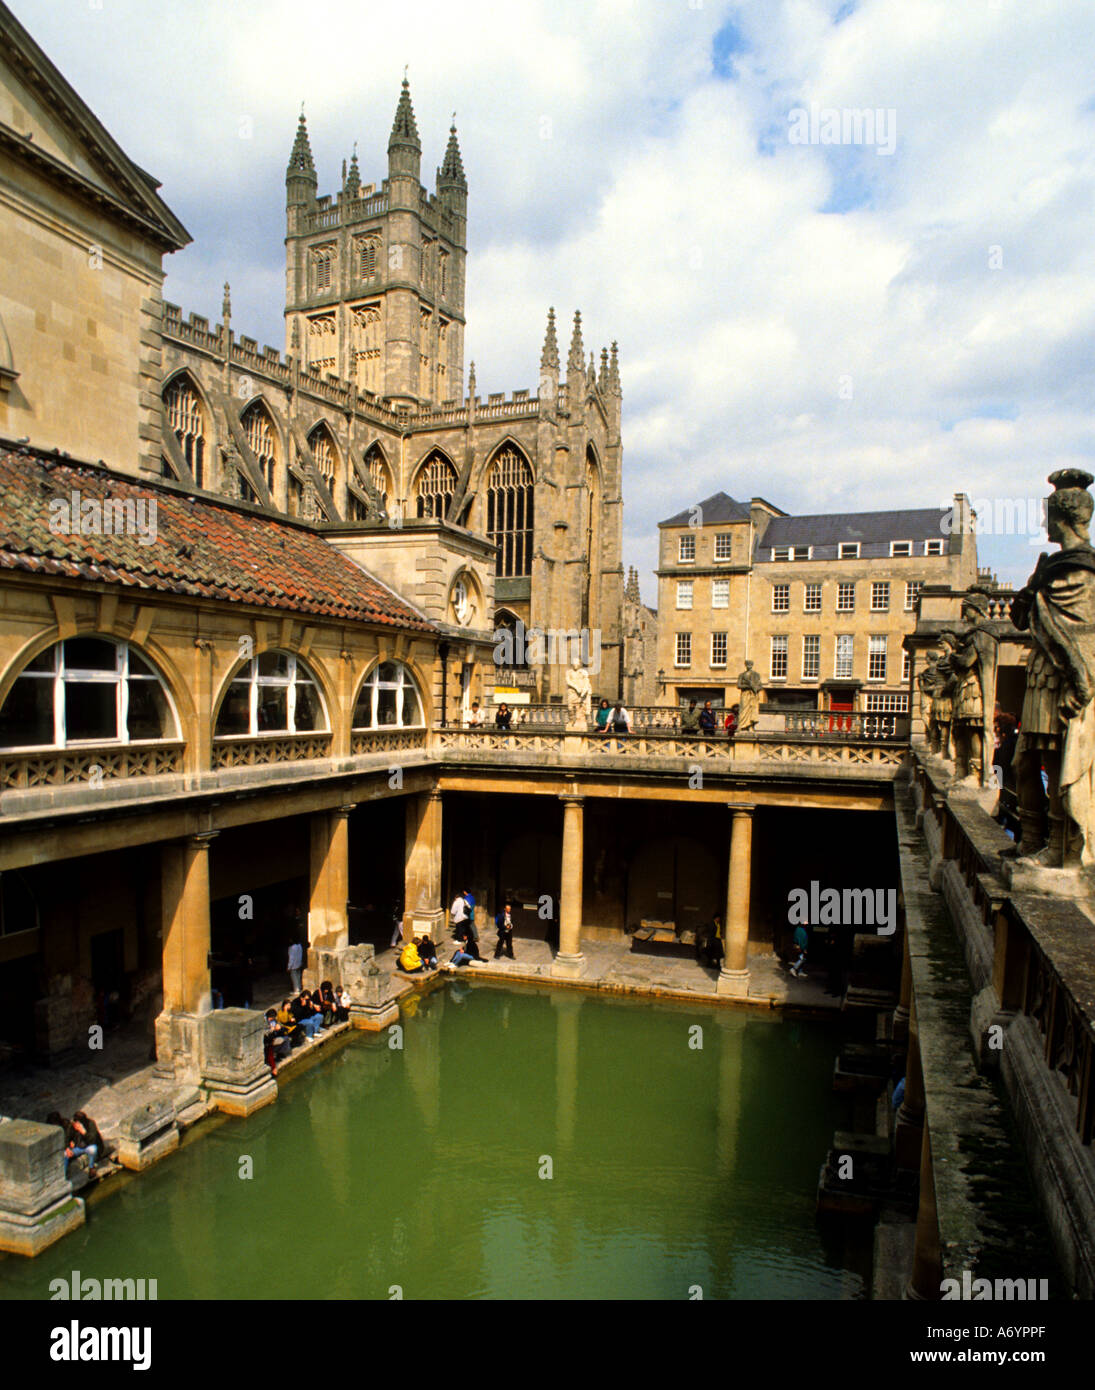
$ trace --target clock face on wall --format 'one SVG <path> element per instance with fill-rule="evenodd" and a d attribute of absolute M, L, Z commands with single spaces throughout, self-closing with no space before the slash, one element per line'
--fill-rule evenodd
<path fill-rule="evenodd" d="M 476 610 L 476 606 L 469 586 L 465 578 L 461 576 L 456 579 L 450 592 L 450 606 L 456 622 L 462 626 L 470 625 Z"/>

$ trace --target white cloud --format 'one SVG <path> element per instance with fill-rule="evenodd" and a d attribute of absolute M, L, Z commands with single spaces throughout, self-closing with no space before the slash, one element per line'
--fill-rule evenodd
<path fill-rule="evenodd" d="M 1095 190 L 1095 81 L 1088 73 L 1095 23 L 1088 0 L 1009 0 L 967 7 L 948 0 L 866 0 L 837 24 L 838 0 L 704 0 L 532 0 L 501 10 L 490 0 L 413 6 L 362 6 L 359 0 L 312 0 L 304 23 L 297 1 L 105 0 L 100 11 L 73 0 L 12 0 L 16 13 L 129 153 L 164 182 L 163 194 L 195 234 L 195 245 L 169 262 L 168 296 L 215 319 L 227 277 L 238 331 L 281 344 L 283 173 L 301 99 L 305 100 L 322 192 L 331 191 L 356 139 L 364 179 L 379 181 L 403 64 L 408 64 L 429 184 L 455 107 L 469 185 L 468 357 L 476 359 L 480 392 L 534 385 L 547 305 L 555 304 L 564 358 L 574 307 L 582 308 L 586 353 L 618 338 L 624 389 L 626 563 L 640 564 L 646 600 L 655 600 L 656 521 L 717 490 L 766 497 L 790 511 L 933 505 L 959 488 L 979 497 L 1040 495 L 1053 467 L 1091 462 L 1095 280 L 1091 227 Z M 788 111 L 808 103 L 896 111 L 896 152 L 789 144 Z M 983 539 L 980 557 L 1022 580 L 1035 552 L 1025 542 Z M 851 401 L 837 393 L 841 376 L 853 380 Z"/>

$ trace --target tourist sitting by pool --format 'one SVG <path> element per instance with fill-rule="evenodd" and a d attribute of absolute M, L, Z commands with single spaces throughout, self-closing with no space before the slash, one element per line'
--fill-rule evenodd
<path fill-rule="evenodd" d="M 405 973 L 421 973 L 424 968 L 417 946 L 416 941 L 412 938 L 404 947 L 397 961 L 398 968 Z"/>
<path fill-rule="evenodd" d="M 461 925 L 456 935 L 456 939 L 460 942 L 460 949 L 471 956 L 471 958 L 478 961 L 482 960 L 478 947 L 477 940 L 469 920 Z"/>
<path fill-rule="evenodd" d="M 291 1001 L 290 1008 L 294 1018 L 307 1037 L 314 1038 L 323 1028 L 322 1014 L 318 1011 L 312 1003 L 309 991 L 305 990 Z"/>
<path fill-rule="evenodd" d="M 90 1177 L 98 1177 L 95 1167 L 97 1159 L 105 1153 L 105 1145 L 97 1126 L 83 1111 L 77 1111 L 71 1121 L 65 1121 L 58 1112 L 54 1111 L 47 1118 L 47 1123 L 60 1127 L 65 1134 L 64 1161 L 64 1171 L 66 1178 L 71 1161 L 86 1155 L 88 1160 L 87 1170 Z"/>
<path fill-rule="evenodd" d="M 287 997 L 282 1003 L 276 1014 L 277 1022 L 285 1031 L 289 1039 L 291 1047 L 297 1047 L 305 1041 L 305 1031 L 299 1024 L 291 1006 L 292 1001 Z"/>
<path fill-rule="evenodd" d="M 438 961 L 436 946 L 427 935 L 418 940 L 417 945 L 420 957 L 424 965 L 436 970 Z"/>
<path fill-rule="evenodd" d="M 277 1012 L 273 1007 L 266 1011 L 265 1017 L 266 1021 L 264 1035 L 264 1053 L 266 1062 L 275 1077 L 277 1072 L 277 1062 L 290 1054 L 292 1045 L 288 1032 L 277 1020 Z"/>
<path fill-rule="evenodd" d="M 320 1000 L 324 1010 L 326 1024 L 326 1015 L 329 1010 L 332 1016 L 332 1022 L 344 1023 L 348 1020 L 348 1008 L 343 1006 L 339 997 L 339 991 L 335 990 L 331 981 L 327 980 L 322 982 L 319 988 Z"/>
<path fill-rule="evenodd" d="M 449 963 L 446 968 L 451 971 L 456 969 L 476 963 L 478 958 L 471 955 L 468 951 L 458 947 L 451 958 Z"/>

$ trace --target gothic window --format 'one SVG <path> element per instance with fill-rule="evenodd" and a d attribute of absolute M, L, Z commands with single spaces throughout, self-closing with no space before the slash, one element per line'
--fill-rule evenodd
<path fill-rule="evenodd" d="M 439 248 L 438 290 L 439 294 L 443 296 L 447 294 L 448 290 L 448 267 L 449 253 L 442 248 Z"/>
<path fill-rule="evenodd" d="M 173 381 L 163 393 L 164 410 L 169 427 L 174 430 L 184 457 L 199 487 L 203 486 L 204 464 L 206 437 L 205 413 L 199 395 L 187 377 L 181 376 Z"/>
<path fill-rule="evenodd" d="M 422 700 L 413 676 L 406 666 L 398 662 L 383 662 L 374 668 L 363 684 L 354 709 L 352 727 L 356 730 L 391 726 L 408 727 L 422 727 L 424 723 Z"/>
<path fill-rule="evenodd" d="M 335 247 L 331 245 L 312 248 L 311 256 L 312 284 L 313 293 L 331 288 L 333 279 L 333 268 L 335 256 Z"/>
<path fill-rule="evenodd" d="M 367 452 L 365 456 L 365 462 L 370 480 L 382 499 L 386 511 L 392 493 L 392 486 L 390 473 L 379 446 L 373 445 Z"/>
<path fill-rule="evenodd" d="M 533 477 L 531 469 L 524 457 L 508 445 L 497 455 L 488 477 L 487 500 L 487 536 L 498 548 L 496 574 L 506 577 L 531 575 L 533 542 Z"/>
<path fill-rule="evenodd" d="M 334 314 L 315 315 L 308 320 L 308 356 L 309 366 L 316 371 L 335 371 L 336 324 Z"/>
<path fill-rule="evenodd" d="M 359 278 L 367 280 L 375 277 L 377 273 L 380 245 L 380 233 L 371 233 L 357 239 L 355 246 Z"/>
<path fill-rule="evenodd" d="M 214 736 L 254 736 L 282 733 L 306 733 L 326 730 L 326 718 L 314 676 L 300 657 L 280 651 L 268 651 L 247 662 L 230 681 L 219 709 Z"/>
<path fill-rule="evenodd" d="M 56 644 L 32 659 L 16 679 L 0 712 L 0 748 L 47 746 L 63 748 L 88 743 L 127 743 L 178 738 L 178 725 L 168 692 L 156 672 L 130 644 L 97 637 L 76 637 Z"/>
<path fill-rule="evenodd" d="M 584 598 L 583 626 L 590 626 L 595 609 L 596 585 L 601 566 L 601 497 L 600 476 L 593 447 L 587 446 L 586 461 L 586 476 L 588 499 L 588 507 L 586 533 L 586 590 Z"/>
<path fill-rule="evenodd" d="M 448 322 L 439 317 L 438 322 L 437 374 L 438 380 L 437 396 L 440 401 L 446 399 L 447 351 L 447 336 Z"/>
<path fill-rule="evenodd" d="M 429 456 L 419 473 L 416 488 L 416 515 L 421 518 L 445 519 L 458 483 L 455 467 L 442 455 L 436 451 Z"/>
<path fill-rule="evenodd" d="M 430 361 L 430 341 L 432 322 L 432 315 L 428 309 L 420 307 L 419 350 L 419 362 L 420 366 L 419 383 L 419 395 L 429 400 L 431 394 L 429 377 Z"/>
<path fill-rule="evenodd" d="M 336 455 L 334 443 L 328 430 L 324 425 L 318 425 L 308 437 L 308 441 L 318 471 L 326 483 L 329 490 L 333 493 L 336 475 Z"/>
<path fill-rule="evenodd" d="M 277 438 L 269 413 L 260 402 L 254 401 L 242 415 L 242 422 L 248 445 L 258 464 L 261 473 L 272 496 L 276 495 L 275 490 L 278 456 Z"/>

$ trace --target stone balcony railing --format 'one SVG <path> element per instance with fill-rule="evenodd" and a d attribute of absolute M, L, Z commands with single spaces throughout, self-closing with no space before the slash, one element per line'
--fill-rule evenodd
<path fill-rule="evenodd" d="M 184 745 L 181 741 L 152 742 L 0 753 L 0 792 L 17 791 L 82 784 L 97 786 L 108 780 L 124 778 L 170 776 L 181 771 Z"/>
<path fill-rule="evenodd" d="M 304 734 L 279 734 L 256 737 L 244 737 L 231 736 L 215 739 L 213 743 L 212 764 L 215 769 L 262 765 L 285 762 L 320 760 L 329 757 L 331 742 L 331 733 L 308 733 Z"/>
<path fill-rule="evenodd" d="M 1060 1259 L 1074 1287 L 1095 1291 L 1095 888 L 1081 871 L 1030 870 L 1002 851 L 1015 849 L 1012 840 L 987 812 L 977 794 L 950 786 L 950 769 L 916 743 L 912 748 L 916 820 L 930 854 L 930 883 L 943 896 L 974 990 L 969 1027 L 983 1070 L 1000 1072 Z"/>

